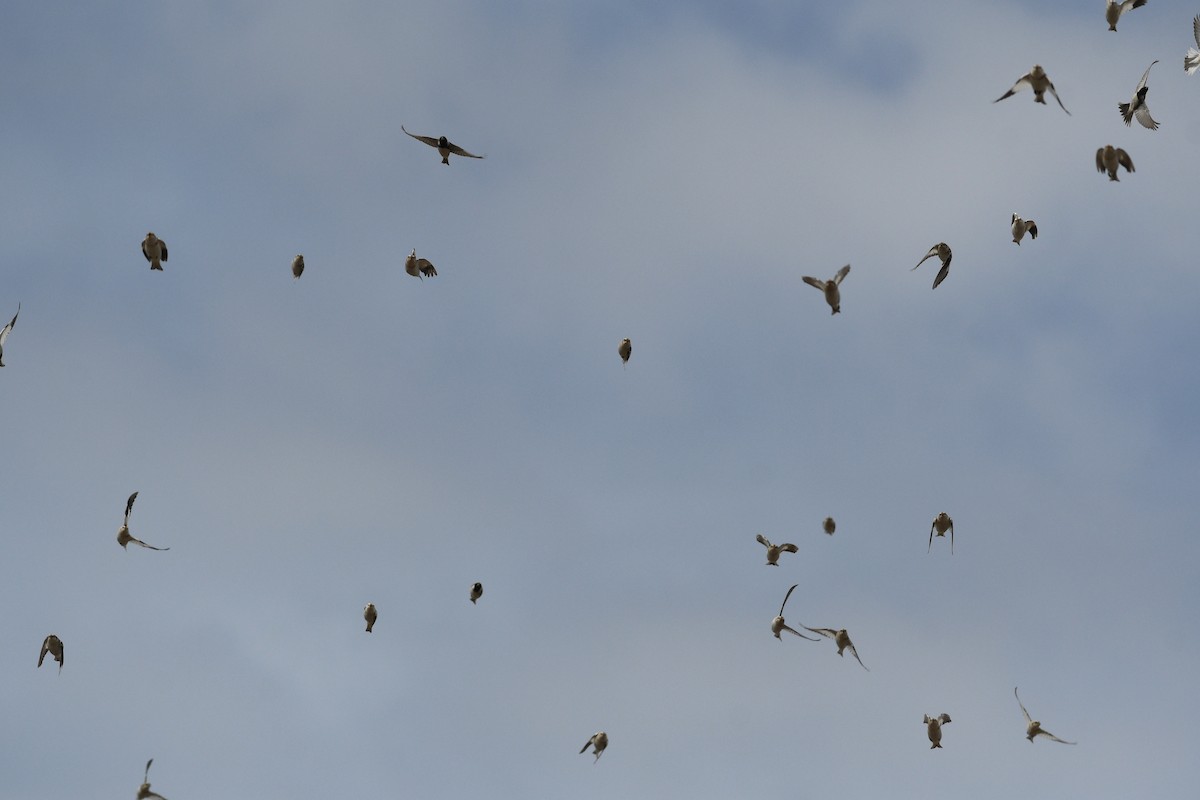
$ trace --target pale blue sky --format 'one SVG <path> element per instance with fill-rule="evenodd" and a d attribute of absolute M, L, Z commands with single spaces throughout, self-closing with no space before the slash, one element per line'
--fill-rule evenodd
<path fill-rule="evenodd" d="M 0 319 L 23 307 L 0 371 L 6 556 L 1 560 L 0 800 L 133 796 L 149 756 L 153 787 L 168 797 L 670 798 L 923 797 L 1179 797 L 1194 794 L 1198 599 L 1196 368 L 1200 79 L 1181 70 L 1197 5 L 1155 0 L 1107 32 L 1101 2 L 498 4 L 452 1 L 434 4 L 194 3 L 29 4 L 8 10 L 0 30 Z M 826 641 L 773 640 L 768 627 L 791 583 L 788 623 L 849 628 L 868 673 Z M 993 104 L 1034 62 L 1044 65 L 1072 116 L 1025 93 Z M 1161 130 L 1126 128 L 1117 112 L 1152 59 L 1149 102 Z M 1093 168 L 1097 147 L 1125 147 L 1138 170 L 1113 184 Z M 488 156 L 441 165 L 435 151 L 401 134 L 400 125 Z M 800 276 L 828 277 L 850 262 L 837 317 Z M 1013 685 L 1036 718 L 1078 747 L 1027 741 Z M 908 271 L 939 240 L 955 249 L 949 278 L 931 293 L 936 263 Z M 133 490 L 132 534 L 171 551 L 120 550 L 114 538 Z M 957 546 L 922 550 L 934 514 L 954 516 Z M 150 229 L 170 245 L 164 273 L 150 273 L 138 247 Z M 65 640 L 66 668 L 33 667 L 48 632 Z M 921 716 L 949 712 L 942 751 L 930 752 Z M 755 533 L 800 547 L 769 568 Z M 1037 220 L 1040 238 L 1011 243 L 1010 213 Z M 401 265 L 413 247 L 440 272 L 418 282 Z M 577 750 L 599 729 L 611 739 L 598 765 Z M 362 632 L 365 602 L 380 609 L 374 634 Z M 625 369 L 615 351 L 623 336 L 634 343 Z M 288 268 L 296 252 L 308 263 L 298 282 Z"/>

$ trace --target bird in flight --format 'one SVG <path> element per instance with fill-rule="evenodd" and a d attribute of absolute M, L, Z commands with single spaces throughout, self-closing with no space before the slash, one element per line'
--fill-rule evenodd
<path fill-rule="evenodd" d="M 798 584 L 794 584 L 788 591 L 782 604 L 778 615 L 773 620 L 771 624 L 771 630 L 775 638 L 781 640 L 781 632 L 785 630 L 801 638 L 811 641 L 820 641 L 809 637 L 805 636 L 789 626 L 785 624 L 785 620 L 783 616 L 783 611 L 790 596 Z"/>
<path fill-rule="evenodd" d="M 1158 130 L 1159 124 L 1152 117 L 1146 101 L 1148 90 L 1147 82 L 1149 73 L 1154 64 L 1159 62 L 1155 59 L 1147 69 L 1140 80 L 1134 95 L 1129 103 L 1120 103 L 1118 107 L 1126 125 L 1130 126 L 1135 115 L 1141 126 L 1151 130 Z"/>
<path fill-rule="evenodd" d="M 932 521 L 928 548 L 927 553 L 931 551 L 932 541 L 935 534 L 939 537 L 944 537 L 948 530 L 950 534 L 951 552 L 953 555 L 954 537 L 954 527 L 952 518 L 945 512 L 940 512 Z"/>
<path fill-rule="evenodd" d="M 624 338 L 620 343 L 618 349 L 618 353 L 622 360 L 624 366 L 628 361 L 631 355 L 631 340 L 628 338 Z"/>
<path fill-rule="evenodd" d="M 870 671 L 865 666 L 857 653 L 856 649 L 849 636 L 846 629 L 816 628 L 816 629 L 801 625 L 805 629 L 834 640 L 838 648 L 838 655 L 843 656 L 843 651 L 848 648 L 858 662 L 865 670 Z"/>
<path fill-rule="evenodd" d="M 1070 742 L 1062 739 L 1041 728 L 1041 724 L 1038 720 L 1033 720 L 1021 701 L 1017 692 L 1017 687 L 1014 687 L 1014 695 L 1017 699 L 1027 723 L 1026 738 L 1032 743 L 1035 737 L 1040 735 L 1045 736 L 1054 741 L 1065 744 L 1074 745 L 1078 743 L 1074 742 Z"/>
<path fill-rule="evenodd" d="M 828 304 L 831 308 L 831 315 L 840 313 L 840 284 L 851 269 L 848 263 L 838 271 L 832 279 L 824 281 L 808 276 L 802 276 L 803 282 L 822 291 Z"/>
<path fill-rule="evenodd" d="M 826 534 L 833 535 L 836 529 L 836 521 L 831 517 L 826 517 L 823 522 L 823 529 Z"/>
<path fill-rule="evenodd" d="M 483 595 L 483 587 L 481 582 L 475 582 L 472 586 L 470 590 L 469 598 L 473 605 Z"/>
<path fill-rule="evenodd" d="M 944 242 L 940 242 L 929 249 L 928 252 L 910 272 L 916 269 L 927 260 L 935 256 L 939 258 L 941 262 L 941 268 L 934 281 L 932 288 L 936 289 L 947 276 L 952 256 L 951 248 Z"/>
<path fill-rule="evenodd" d="M 365 605 L 363 613 L 363 617 L 366 622 L 366 632 L 372 632 L 373 626 L 377 619 L 377 610 L 374 604 L 370 602 Z"/>
<path fill-rule="evenodd" d="M 767 565 L 773 565 L 778 566 L 778 559 L 782 552 L 797 553 L 798 549 L 796 545 L 791 543 L 787 543 L 776 545 L 772 543 L 760 534 L 756 534 L 756 540 L 767 548 Z"/>
<path fill-rule="evenodd" d="M 1035 240 L 1038 234 L 1038 230 L 1036 224 L 1032 219 L 1028 220 L 1024 220 L 1014 212 L 1012 215 L 1011 230 L 1013 237 L 1013 242 L 1018 244 L 1027 231 L 1031 238 Z"/>
<path fill-rule="evenodd" d="M 0 367 L 4 367 L 3 360 L 3 347 L 11 331 L 14 327 L 20 310 L 20 304 L 19 302 L 17 311 L 12 319 L 0 332 Z"/>
<path fill-rule="evenodd" d="M 1195 73 L 1200 67 L 1200 50 L 1190 47 L 1184 59 L 1184 66 L 1186 74 L 1190 75 Z M 1198 46 L 1200 46 L 1200 14 L 1193 19 L 1193 32 L 1194 38 Z"/>
<path fill-rule="evenodd" d="M 1033 89 L 1035 102 L 1045 104 L 1044 94 L 1048 89 L 1063 110 L 1070 115 L 1070 113 L 1062 103 L 1053 84 L 1042 67 L 1035 64 L 1030 72 L 1019 78 L 1010 90 L 993 102 L 999 102 L 1013 95 L 1027 87 Z"/>
<path fill-rule="evenodd" d="M 1111 144 L 1098 149 L 1096 153 L 1096 166 L 1098 172 L 1107 172 L 1111 181 L 1119 181 L 1117 174 L 1119 166 L 1123 166 L 1127 172 L 1135 171 L 1134 166 L 1127 152 L 1120 148 L 1114 148 Z"/>
<path fill-rule="evenodd" d="M 932 717 L 925 715 L 923 721 L 927 728 L 927 735 L 931 743 L 931 749 L 941 748 L 942 733 L 941 726 L 952 721 L 948 714 L 943 713 L 936 717 Z"/>
<path fill-rule="evenodd" d="M 435 276 L 438 274 L 434 265 L 426 259 L 416 257 L 415 247 L 406 258 L 405 265 L 405 270 L 409 275 L 418 277 L 423 280 L 423 276 Z"/>
<path fill-rule="evenodd" d="M 602 730 L 593 734 L 579 752 L 582 754 L 591 746 L 595 755 L 594 763 L 596 763 L 608 745 L 608 734 Z"/>
<path fill-rule="evenodd" d="M 1120 17 L 1126 12 L 1132 9 L 1140 8 L 1146 4 L 1147 0 L 1111 0 L 1107 0 L 1105 15 L 1106 20 L 1109 25 L 1109 30 L 1114 32 L 1117 31 L 1117 23 Z"/>
<path fill-rule="evenodd" d="M 133 543 L 141 546 L 145 548 L 160 551 L 165 551 L 171 549 L 151 546 L 144 542 L 133 537 L 130 533 L 128 522 L 135 499 L 138 495 L 137 490 L 129 496 L 127 502 L 123 524 L 119 529 L 117 535 L 117 541 L 122 547 L 127 549 L 128 543 Z"/>
<path fill-rule="evenodd" d="M 405 129 L 402 124 L 402 131 L 411 137 L 437 149 L 442 158 L 442 164 L 449 165 L 449 155 L 453 154 L 464 157 L 482 159 L 486 156 L 475 155 L 452 143 L 444 136 L 437 137 L 423 136 L 412 134 Z"/>
<path fill-rule="evenodd" d="M 40 668 L 48 652 L 58 664 L 60 673 L 64 662 L 64 648 L 63 643 L 57 635 L 51 634 L 46 636 L 42 644 L 38 661 L 38 667 Z"/>
<path fill-rule="evenodd" d="M 292 273 L 295 279 L 298 279 L 303 273 L 305 266 L 304 258 L 302 254 L 297 254 L 293 260 L 291 265 Z"/>
<path fill-rule="evenodd" d="M 150 784 L 148 781 L 148 771 L 153 761 L 152 757 L 146 765 L 143 783 L 139 788 L 136 800 L 146 800 L 149 798 L 155 798 L 158 800 L 165 800 L 167 799 L 157 793 L 151 791 Z"/>
<path fill-rule="evenodd" d="M 150 263 L 150 269 L 162 271 L 163 269 L 161 262 L 166 262 L 168 259 L 168 251 L 165 242 L 157 237 L 153 232 L 149 232 L 146 236 L 142 244 L 142 251 L 145 257 Z"/>

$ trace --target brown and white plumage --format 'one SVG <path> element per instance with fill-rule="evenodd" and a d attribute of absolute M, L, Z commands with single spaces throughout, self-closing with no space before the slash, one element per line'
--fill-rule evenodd
<path fill-rule="evenodd" d="M 167 799 L 157 793 L 151 791 L 150 784 L 148 780 L 148 771 L 153 761 L 152 757 L 146 764 L 143 783 L 139 788 L 137 795 L 137 800 L 147 800 L 151 798 L 159 800 L 165 800 Z"/>
<path fill-rule="evenodd" d="M 1014 212 L 1012 215 L 1011 230 L 1013 237 L 1013 242 L 1019 244 L 1025 233 L 1029 234 L 1031 239 L 1036 239 L 1038 234 L 1038 230 L 1034 220 L 1024 220 Z"/>
<path fill-rule="evenodd" d="M 164 551 L 171 549 L 152 546 L 132 536 L 129 529 L 129 519 L 134 502 L 138 494 L 137 490 L 128 497 L 123 524 L 119 529 L 117 535 L 117 541 L 125 550 L 130 542 L 151 550 Z"/>
<path fill-rule="evenodd" d="M 928 252 L 911 271 L 915 270 L 928 259 L 937 256 L 941 263 L 941 268 L 934 280 L 932 288 L 936 289 L 947 276 L 952 257 L 952 252 L 950 247 L 944 242 L 940 242 L 929 249 Z"/>
<path fill-rule="evenodd" d="M 931 717 L 925 714 L 923 721 L 927 728 L 927 734 L 931 745 L 930 749 L 941 748 L 942 733 L 941 726 L 952 721 L 948 714 L 943 713 L 936 717 Z"/>
<path fill-rule="evenodd" d="M 417 258 L 415 247 L 406 258 L 405 265 L 405 269 L 408 274 L 422 279 L 426 276 L 435 276 L 438 274 L 436 268 L 426 258 Z"/>
<path fill-rule="evenodd" d="M 366 622 L 366 632 L 372 632 L 373 626 L 377 619 L 377 610 L 374 604 L 370 602 L 364 606 L 363 617 Z"/>
<path fill-rule="evenodd" d="M 1184 59 L 1184 66 L 1186 74 L 1190 75 L 1195 73 L 1200 67 L 1200 50 L 1190 47 Z M 1194 38 L 1198 46 L 1200 46 L 1200 14 L 1193 19 L 1193 32 Z"/>
<path fill-rule="evenodd" d="M 823 522 L 823 529 L 826 534 L 833 535 L 836 529 L 836 521 L 831 517 L 826 517 Z"/>
<path fill-rule="evenodd" d="M 1154 64 L 1158 63 L 1158 60 L 1154 60 L 1144 73 L 1135 91 L 1134 95 L 1129 103 L 1120 103 L 1118 107 L 1126 125 L 1130 126 L 1134 116 L 1142 126 L 1151 130 L 1158 130 L 1159 124 L 1152 117 L 1146 101 L 1148 90 L 1147 82 L 1149 73 Z"/>
<path fill-rule="evenodd" d="M 42 643 L 37 666 L 40 668 L 48 652 L 57 663 L 58 661 L 60 673 L 64 662 L 64 646 L 60 638 L 54 634 L 47 635 Z"/>
<path fill-rule="evenodd" d="M 631 340 L 628 338 L 623 338 L 619 344 L 618 353 L 623 363 L 623 365 L 627 363 L 631 355 Z"/>
<path fill-rule="evenodd" d="M 293 260 L 291 266 L 292 272 L 294 279 L 298 279 L 303 273 L 305 266 L 304 258 L 302 254 L 297 254 Z"/>
<path fill-rule="evenodd" d="M 928 548 L 927 553 L 931 551 L 932 539 L 935 534 L 939 537 L 944 537 L 945 533 L 949 530 L 951 546 L 951 552 L 953 555 L 954 539 L 954 527 L 952 518 L 945 512 L 940 512 L 932 521 Z"/>
<path fill-rule="evenodd" d="M 811 641 L 819 641 L 815 639 L 805 636 L 786 624 L 783 615 L 783 611 L 790 596 L 798 584 L 793 584 L 786 594 L 778 615 L 772 620 L 771 629 L 774 637 L 782 641 L 781 632 L 785 630 L 801 638 Z"/>
<path fill-rule="evenodd" d="M 1078 744 L 1075 742 L 1069 742 L 1058 737 L 1041 728 L 1041 723 L 1031 717 L 1021 701 L 1017 692 L 1017 687 L 1014 687 L 1014 695 L 1017 699 L 1027 723 L 1026 738 L 1032 743 L 1035 737 L 1041 735 L 1060 743 L 1072 745 Z"/>
<path fill-rule="evenodd" d="M 11 321 L 0 330 L 0 367 L 4 367 L 3 360 L 3 347 L 10 333 L 14 327 L 20 310 L 20 302 L 19 302 L 17 311 Z"/>
<path fill-rule="evenodd" d="M 476 601 L 483 595 L 483 587 L 481 582 L 475 582 L 470 589 L 469 598 L 472 604 L 476 604 Z"/>
<path fill-rule="evenodd" d="M 776 545 L 772 543 L 760 534 L 756 534 L 756 540 L 767 548 L 767 565 L 773 565 L 778 566 L 778 559 L 783 552 L 797 553 L 798 549 L 796 545 L 791 543 L 787 543 Z"/>
<path fill-rule="evenodd" d="M 608 745 L 608 734 L 602 730 L 593 734 L 578 753 L 582 754 L 591 746 L 595 755 L 594 763 L 596 763 Z"/>
<path fill-rule="evenodd" d="M 850 639 L 846 629 L 814 628 L 802 625 L 805 629 L 834 640 L 838 648 L 838 655 L 843 657 L 845 649 L 849 649 L 852 654 L 863 668 L 868 671 L 858 654 L 854 645 Z"/>
<path fill-rule="evenodd" d="M 1147 0 L 1111 0 L 1107 0 L 1105 16 L 1110 31 L 1117 31 L 1117 23 L 1120 17 L 1126 12 L 1132 9 L 1139 8 L 1145 5 Z"/>
<path fill-rule="evenodd" d="M 1119 181 L 1117 174 L 1119 166 L 1123 166 L 1128 173 L 1135 171 L 1133 163 L 1127 152 L 1120 148 L 1114 148 L 1111 144 L 1098 149 L 1096 153 L 1096 167 L 1098 172 L 1107 172 L 1111 181 Z"/>
<path fill-rule="evenodd" d="M 993 102 L 998 102 L 1007 98 L 1028 87 L 1033 90 L 1035 102 L 1045 104 L 1044 94 L 1047 90 L 1052 94 L 1062 109 L 1070 116 L 1070 112 L 1066 109 L 1058 95 L 1054 86 L 1041 66 L 1035 64 L 1030 72 L 1019 78 L 1010 90 Z"/>
<path fill-rule="evenodd" d="M 442 164 L 450 165 L 448 156 L 452 154 L 464 157 L 478 159 L 482 159 L 486 156 L 475 155 L 452 143 L 444 136 L 435 137 L 415 135 L 407 131 L 402 125 L 402 131 L 411 137 L 437 149 L 442 158 Z"/>
<path fill-rule="evenodd" d="M 157 237 L 153 232 L 149 232 L 146 236 L 142 243 L 142 251 L 145 257 L 150 263 L 150 269 L 163 271 L 162 262 L 168 261 L 168 251 L 165 242 Z"/>
<path fill-rule="evenodd" d="M 831 308 L 831 315 L 840 313 L 840 285 L 850 270 L 850 264 L 843 266 L 830 280 L 825 281 L 808 276 L 802 276 L 803 282 L 822 291 L 828 304 Z"/>

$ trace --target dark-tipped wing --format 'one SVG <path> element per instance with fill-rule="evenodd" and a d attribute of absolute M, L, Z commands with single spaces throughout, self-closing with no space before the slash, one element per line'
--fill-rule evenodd
<path fill-rule="evenodd" d="M 1045 736 L 1050 739 L 1057 742 L 1070 745 L 1078 744 L 1076 742 L 1066 741 L 1043 729 L 1039 729 L 1035 736 Z"/>
<path fill-rule="evenodd" d="M 930 258 L 937 256 L 937 246 L 933 246 L 929 251 L 918 263 L 917 265 L 913 267 L 910 271 L 913 271 Z"/>
<path fill-rule="evenodd" d="M 1026 74 L 1019 79 L 1013 86 L 1013 87 L 1000 97 L 992 102 L 998 102 L 1015 94 L 1023 89 L 1032 85 L 1030 75 Z"/>
<path fill-rule="evenodd" d="M 1125 167 L 1128 172 L 1134 172 L 1134 166 L 1127 152 L 1122 149 L 1117 149 L 1116 152 L 1117 160 L 1119 165 Z"/>
<path fill-rule="evenodd" d="M 166 551 L 170 549 L 168 546 L 168 548 L 156 547 L 148 544 L 136 538 L 131 537 L 130 542 L 137 544 L 145 548 L 158 551 Z"/>
<path fill-rule="evenodd" d="M 789 626 L 785 624 L 781 625 L 782 630 L 785 630 L 801 638 L 811 641 L 819 641 L 819 639 L 814 639 L 814 638 L 805 636 Z"/>
<path fill-rule="evenodd" d="M 1149 108 L 1143 101 L 1134 114 L 1141 125 L 1146 128 L 1152 130 L 1158 130 L 1159 124 L 1151 117 Z"/>
<path fill-rule="evenodd" d="M 789 589 L 785 596 L 783 603 L 781 605 L 780 611 L 778 616 L 782 616 L 784 608 L 787 602 L 795 588 L 797 588 L 798 584 L 793 584 Z"/>
<path fill-rule="evenodd" d="M 423 136 L 412 134 L 405 129 L 402 124 L 402 131 L 411 137 L 436 148 L 439 147 L 439 140 L 435 137 Z"/>
<path fill-rule="evenodd" d="M 1048 88 L 1050 92 L 1054 97 L 1060 106 L 1069 116 L 1070 112 L 1066 109 L 1058 95 L 1054 86 L 1052 82 L 1048 82 Z"/>
<path fill-rule="evenodd" d="M 797 553 L 798 549 L 796 545 L 792 543 L 785 543 L 778 546 L 781 552 Z"/>
<path fill-rule="evenodd" d="M 770 541 L 765 538 L 762 534 L 756 534 L 756 541 L 765 546 L 769 548 L 771 545 Z"/>
<path fill-rule="evenodd" d="M 847 647 L 850 651 L 858 662 L 865 670 L 870 671 L 869 668 L 866 668 L 859 656 L 853 643 L 852 642 L 847 645 Z"/>
<path fill-rule="evenodd" d="M 14 327 L 19 315 L 20 307 L 20 303 L 19 303 L 17 312 L 12 319 L 0 332 L 0 346 L 2 346 L 7 339 L 10 332 Z"/>
<path fill-rule="evenodd" d="M 1139 83 L 1135 92 L 1139 91 L 1146 86 L 1148 80 L 1148 76 L 1154 64 L 1158 63 L 1158 60 L 1154 60 L 1144 73 Z"/>
<path fill-rule="evenodd" d="M 447 146 L 451 153 L 461 156 L 478 159 L 482 159 L 486 156 L 475 155 L 452 143 L 447 142 Z"/>
<path fill-rule="evenodd" d="M 126 527 L 127 526 L 133 505 L 139 492 L 135 491 L 128 498 L 124 517 Z"/>
<path fill-rule="evenodd" d="M 45 656 L 49 650 L 50 637 L 48 635 L 44 640 L 41 648 L 38 660 L 38 668 L 42 665 Z"/>
<path fill-rule="evenodd" d="M 836 273 L 833 279 L 834 283 L 839 285 L 844 279 L 850 270 L 850 266 L 851 265 L 847 264 Z"/>
<path fill-rule="evenodd" d="M 825 286 L 825 281 L 809 276 L 803 276 L 802 279 L 803 282 L 824 292 Z"/>
<path fill-rule="evenodd" d="M 423 258 L 418 258 L 416 261 L 417 270 L 424 276 L 433 276 L 437 275 L 437 270 L 431 262 Z"/>
<path fill-rule="evenodd" d="M 941 269 L 935 279 L 932 288 L 936 289 L 947 276 L 948 274 L 950 264 L 950 260 L 949 256 L 943 264 Z"/>
<path fill-rule="evenodd" d="M 1018 701 L 1018 703 L 1027 722 L 1028 723 L 1033 722 L 1032 718 L 1020 700 L 1017 691 L 1017 687 L 1014 687 L 1014 695 Z"/>
<path fill-rule="evenodd" d="M 838 631 L 833 629 L 821 628 L 814 629 L 807 626 L 802 625 L 800 626 L 810 631 L 819 634 L 828 638 L 836 640 Z"/>
<path fill-rule="evenodd" d="M 595 739 L 594 734 L 585 744 L 579 752 L 582 755 L 588 748 L 588 747 L 592 745 Z"/>

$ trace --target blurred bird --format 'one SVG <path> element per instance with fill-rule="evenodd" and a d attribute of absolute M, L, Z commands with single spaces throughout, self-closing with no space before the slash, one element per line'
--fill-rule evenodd
<path fill-rule="evenodd" d="M 62 641 L 55 634 L 49 634 L 44 640 L 40 652 L 38 662 L 38 667 L 40 668 L 47 653 L 50 653 L 53 659 L 58 662 L 60 673 L 64 662 L 64 647 Z"/>
<path fill-rule="evenodd" d="M 595 755 L 595 764 L 608 745 L 608 734 L 602 730 L 592 735 L 587 742 L 579 752 L 583 754 L 589 746 L 593 747 L 593 751 Z"/>
<path fill-rule="evenodd" d="M 418 277 L 423 280 L 423 276 L 435 276 L 438 274 L 436 268 L 427 259 L 421 258 L 417 258 L 415 248 L 414 248 L 405 261 L 405 270 L 409 275 Z"/>
<path fill-rule="evenodd" d="M 928 548 L 927 553 L 931 551 L 932 541 L 935 531 L 938 537 L 943 537 L 948 530 L 950 534 L 951 550 L 953 555 L 954 537 L 953 519 L 945 512 L 940 512 L 932 521 Z"/>
<path fill-rule="evenodd" d="M 165 242 L 160 239 L 151 231 L 146 236 L 142 244 L 142 250 L 144 255 L 151 265 L 149 269 L 163 271 L 162 262 L 168 261 L 168 251 Z"/>
<path fill-rule="evenodd" d="M 833 535 L 836 529 L 836 525 L 835 520 L 831 517 L 826 517 L 823 522 L 823 529 L 826 534 Z"/>
<path fill-rule="evenodd" d="M 843 657 L 843 651 L 848 648 L 858 662 L 865 670 L 869 671 L 862 662 L 858 655 L 855 647 L 851 641 L 846 629 L 816 628 L 816 629 L 801 625 L 805 629 L 829 638 L 834 640 L 838 648 L 838 655 Z"/>
<path fill-rule="evenodd" d="M 811 641 L 818 641 L 820 640 L 805 636 L 789 626 L 785 624 L 785 620 L 782 614 L 788 600 L 791 594 L 798 585 L 797 583 L 789 589 L 781 606 L 779 615 L 774 618 L 771 625 L 771 630 L 775 638 L 781 640 L 781 632 L 785 630 L 801 638 Z"/>
<path fill-rule="evenodd" d="M 407 131 L 402 125 L 402 131 L 411 137 L 437 149 L 442 158 L 442 164 L 450 165 L 448 157 L 451 154 L 470 158 L 481 159 L 485 157 L 475 155 L 448 141 L 445 136 L 435 137 L 415 135 Z"/>
<path fill-rule="evenodd" d="M 304 256 L 301 254 L 295 256 L 292 262 L 291 267 L 294 278 L 297 279 L 301 276 L 305 267 Z"/>
<path fill-rule="evenodd" d="M 951 249 L 944 241 L 932 246 L 926 255 L 918 263 L 911 271 L 915 270 L 928 259 L 937 256 L 941 262 L 941 269 L 934 280 L 932 288 L 936 289 L 941 282 L 947 277 L 952 255 Z"/>
<path fill-rule="evenodd" d="M 469 598 L 473 605 L 483 595 L 483 587 L 481 582 L 476 582 L 471 586 Z"/>
<path fill-rule="evenodd" d="M 1200 50 L 1190 47 L 1184 59 L 1184 66 L 1186 74 L 1190 75 L 1195 73 L 1200 66 Z M 1194 38 L 1198 46 L 1200 46 L 1200 14 L 1193 19 L 1193 32 Z"/>
<path fill-rule="evenodd" d="M 756 540 L 767 547 L 767 565 L 773 565 L 778 566 L 778 559 L 782 552 L 797 553 L 798 549 L 795 544 L 787 543 L 775 545 L 760 534 L 756 534 Z"/>
<path fill-rule="evenodd" d="M 3 360 L 3 346 L 7 339 L 11 331 L 14 327 L 20 310 L 20 304 L 19 302 L 17 311 L 12 319 L 0 332 L 0 367 L 4 367 Z"/>
<path fill-rule="evenodd" d="M 366 632 L 372 632 L 373 626 L 377 619 L 377 611 L 375 605 L 369 602 L 364 608 L 363 616 L 366 623 Z"/>
<path fill-rule="evenodd" d="M 1045 736 L 1054 741 L 1066 744 L 1074 745 L 1078 743 L 1066 741 L 1042 729 L 1039 721 L 1033 720 L 1028 712 L 1021 702 L 1017 693 L 1017 687 L 1014 687 L 1014 694 L 1019 704 L 1027 722 L 1027 727 L 1026 738 L 1032 743 L 1035 737 L 1041 735 Z"/>
<path fill-rule="evenodd" d="M 148 771 L 153 761 L 152 757 L 146 765 L 143 784 L 139 788 L 136 800 L 146 800 L 149 798 L 155 798 L 158 800 L 167 800 L 163 796 L 151 791 L 150 784 L 148 781 Z"/>
<path fill-rule="evenodd" d="M 1063 110 L 1070 115 L 1070 113 L 1062 103 L 1053 84 L 1041 66 L 1035 64 L 1030 72 L 1020 77 L 1010 90 L 993 102 L 998 102 L 1007 98 L 1028 87 L 1032 89 L 1034 93 L 1035 102 L 1045 104 L 1044 94 L 1048 89 Z"/>
<path fill-rule="evenodd" d="M 1125 0 L 1121 2 L 1118 0 L 1107 0 L 1105 16 L 1110 31 L 1117 31 L 1117 23 L 1122 14 L 1132 9 L 1140 8 L 1146 4 L 1147 0 Z"/>
<path fill-rule="evenodd" d="M 130 542 L 141 546 L 145 548 L 160 551 L 165 551 L 171 549 L 151 546 L 144 542 L 133 537 L 130 533 L 128 523 L 133 505 L 138 493 L 136 491 L 130 495 L 127 501 L 123 525 L 119 528 L 117 536 L 117 541 L 125 550 Z"/>
<path fill-rule="evenodd" d="M 840 313 L 840 284 L 851 269 L 849 263 L 837 272 L 833 278 L 827 281 L 823 281 L 809 276 L 802 276 L 803 282 L 820 290 L 824 293 L 825 299 L 831 308 L 831 315 Z"/>
<path fill-rule="evenodd" d="M 1154 64 L 1158 63 L 1158 60 L 1154 60 L 1144 73 L 1136 89 L 1133 97 L 1129 103 L 1120 103 L 1118 107 L 1126 125 L 1130 127 L 1132 120 L 1135 116 L 1142 126 L 1151 130 L 1158 130 L 1159 124 L 1152 117 L 1146 101 L 1148 90 L 1147 82 L 1149 73 Z"/>
<path fill-rule="evenodd" d="M 620 343 L 618 349 L 619 356 L 622 358 L 623 365 L 627 363 L 631 355 L 631 340 L 628 338 L 624 338 Z"/>
<path fill-rule="evenodd" d="M 927 727 L 927 733 L 928 737 L 931 742 L 931 749 L 942 748 L 941 742 L 942 736 L 941 726 L 952 721 L 948 714 L 943 713 L 936 717 L 932 718 L 925 714 L 923 722 Z"/>
<path fill-rule="evenodd" d="M 1098 173 L 1107 171 L 1111 181 L 1120 181 L 1117 176 L 1118 166 L 1122 166 L 1126 169 L 1127 173 L 1135 171 L 1134 166 L 1127 152 L 1120 148 L 1115 148 L 1111 145 L 1106 145 L 1096 151 L 1096 165 Z"/>
<path fill-rule="evenodd" d="M 1031 238 L 1035 240 L 1038 234 L 1038 230 L 1036 224 L 1033 220 L 1024 220 L 1014 212 L 1012 215 L 1011 230 L 1013 237 L 1013 242 L 1018 244 L 1027 231 Z"/>

